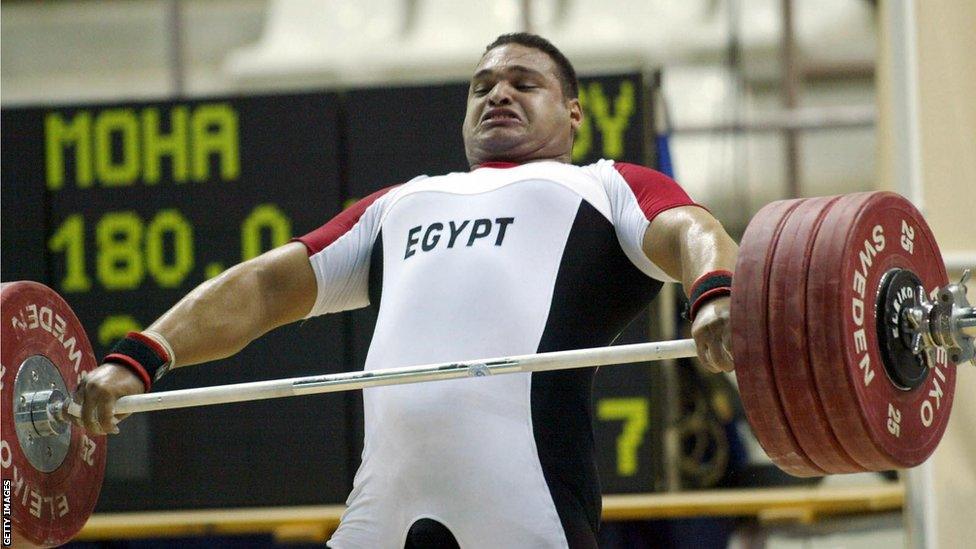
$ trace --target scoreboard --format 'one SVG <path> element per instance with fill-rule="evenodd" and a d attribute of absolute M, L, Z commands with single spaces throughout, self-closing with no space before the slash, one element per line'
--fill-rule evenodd
<path fill-rule="evenodd" d="M 43 157 L 28 177 L 31 185 L 42 187 L 46 196 L 36 212 L 36 220 L 45 222 L 47 269 L 54 287 L 83 310 L 98 310 L 99 318 L 88 318 L 100 348 L 153 319 L 152 315 L 194 286 L 231 266 L 288 241 L 295 230 L 308 230 L 340 210 L 340 194 L 335 146 L 335 98 L 326 95 L 279 97 L 272 101 L 248 100 L 72 109 L 23 114 L 6 123 L 7 134 L 43 128 Z M 147 304 L 136 311 L 131 308 L 134 298 Z"/>
<path fill-rule="evenodd" d="M 467 169 L 460 135 L 467 85 L 454 85 L 352 90 L 342 92 L 198 99 L 178 101 L 4 109 L 2 113 L 2 280 L 40 280 L 63 295 L 80 318 L 99 357 L 126 332 L 144 328 L 200 282 L 321 225 L 362 195 L 415 176 Z M 334 503 L 345 500 L 361 453 L 362 424 L 361 395 L 357 392 L 139 414 L 128 419 L 119 436 L 109 437 L 109 463 L 98 510 L 122 510 Z M 176 371 L 157 383 L 155 391 L 352 370 L 363 366 L 376 311 L 365 309 L 313 319 L 273 331 L 233 358 Z M 605 491 L 651 491 L 661 476 L 656 369 L 634 364 L 598 374 L 594 406 L 601 478 Z M 581 98 L 586 116 L 573 152 L 574 163 L 587 163 L 603 156 L 647 164 L 645 132 L 651 115 L 640 75 L 616 75 L 581 80 Z M 621 344 L 647 339 L 646 317 L 620 337 Z"/>
<path fill-rule="evenodd" d="M 338 98 L 334 93 L 139 104 L 74 106 L 49 109 L 12 109 L 3 111 L 3 280 L 30 279 L 42 281 L 61 293 L 79 316 L 99 357 L 127 331 L 144 328 L 196 285 L 239 262 L 287 241 L 292 235 L 311 230 L 341 210 L 343 193 L 339 176 Z M 100 509 L 199 507 L 243 504 L 242 497 L 275 504 L 342 500 L 346 490 L 347 397 L 339 394 L 302 402 L 285 400 L 136 415 L 128 420 L 120 436 L 109 437 L 109 461 Z M 262 338 L 233 359 L 181 370 L 155 385 L 162 390 L 345 370 L 343 319 L 324 317 Z M 278 463 L 303 453 L 329 474 L 294 483 L 295 471 Z M 306 426 L 288 434 L 280 426 L 287 423 Z"/>

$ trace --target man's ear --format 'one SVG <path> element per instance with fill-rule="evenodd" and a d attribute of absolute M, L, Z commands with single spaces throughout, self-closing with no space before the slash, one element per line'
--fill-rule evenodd
<path fill-rule="evenodd" d="M 569 110 L 571 126 L 573 134 L 575 135 L 583 120 L 583 114 L 582 107 L 578 98 L 573 98 L 568 100 L 567 105 Z"/>

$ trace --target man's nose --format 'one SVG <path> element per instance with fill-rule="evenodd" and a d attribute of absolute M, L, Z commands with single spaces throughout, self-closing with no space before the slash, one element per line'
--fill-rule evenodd
<path fill-rule="evenodd" d="M 501 81 L 494 85 L 488 95 L 488 100 L 490 105 L 495 106 L 508 104 L 512 102 L 511 94 L 512 88 L 508 83 Z"/>

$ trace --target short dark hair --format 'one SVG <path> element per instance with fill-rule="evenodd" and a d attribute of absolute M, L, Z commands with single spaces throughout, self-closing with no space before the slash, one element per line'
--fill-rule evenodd
<path fill-rule="evenodd" d="M 548 55 L 559 69 L 559 76 L 563 93 L 568 98 L 578 98 L 579 85 L 574 67 L 565 55 L 550 42 L 541 36 L 524 32 L 502 34 L 486 47 L 484 54 L 498 47 L 508 44 L 515 44 L 539 50 Z"/>

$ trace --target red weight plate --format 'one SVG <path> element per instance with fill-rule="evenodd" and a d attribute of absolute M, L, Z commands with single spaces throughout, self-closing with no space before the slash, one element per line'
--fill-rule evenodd
<path fill-rule="evenodd" d="M 949 362 L 945 352 L 938 352 L 927 377 L 919 387 L 909 390 L 900 389 L 889 378 L 882 362 L 877 334 L 876 305 L 883 275 L 891 269 L 906 269 L 918 276 L 928 292 L 948 282 L 941 255 L 931 232 L 921 215 L 906 199 L 893 193 L 878 192 L 847 195 L 828 213 L 813 249 L 807 294 L 809 342 L 818 390 L 834 431 L 849 454 L 860 463 L 873 470 L 912 467 L 924 461 L 934 450 L 944 432 L 951 408 L 955 385 L 955 369 Z"/>
<path fill-rule="evenodd" d="M 11 499 L 14 546 L 52 546 L 66 543 L 81 529 L 91 514 L 96 503 L 104 475 L 107 443 L 104 436 L 91 437 L 78 428 L 72 426 L 63 461 L 49 472 L 44 472 L 32 464 L 19 439 L 14 418 L 15 381 L 22 364 L 30 357 L 46 357 L 56 368 L 69 393 L 75 391 L 81 373 L 93 369 L 96 363 L 89 341 L 79 321 L 65 301 L 51 289 L 34 282 L 4 283 L 0 289 L 0 305 L 2 348 L 2 441 L 0 456 L 3 478 L 12 480 Z"/>
<path fill-rule="evenodd" d="M 849 239 L 853 240 L 858 213 L 874 199 L 875 193 L 857 193 L 844 196 L 827 215 L 812 250 L 811 265 L 808 271 L 807 300 L 808 321 L 807 335 L 818 392 L 825 409 L 830 411 L 829 419 L 834 432 L 848 453 L 859 463 L 869 469 L 878 471 L 898 468 L 896 464 L 869 442 L 856 392 L 849 378 L 843 348 L 848 343 L 834 325 L 845 326 L 845 318 L 851 314 L 851 302 L 849 297 L 846 306 L 840 306 L 838 296 L 847 294 L 847 287 L 852 286 L 851 277 L 842 275 L 843 259 L 841 254 Z M 864 301 L 874 301 L 866 285 Z M 871 331 L 867 323 L 863 320 L 865 332 Z M 876 374 L 880 364 L 876 361 L 873 367 Z"/>
<path fill-rule="evenodd" d="M 799 444 L 811 461 L 828 473 L 849 473 L 866 471 L 845 452 L 831 429 L 827 414 L 820 402 L 810 362 L 806 333 L 806 287 L 810 253 L 824 217 L 840 196 L 808 199 L 794 209 L 784 225 L 772 257 L 768 293 L 768 338 L 775 382 L 785 415 Z"/>
<path fill-rule="evenodd" d="M 802 200 L 772 202 L 760 210 L 747 227 L 738 256 L 732 290 L 732 340 L 740 396 L 749 422 L 760 444 L 773 462 L 785 472 L 799 477 L 820 476 L 825 472 L 810 460 L 799 445 L 788 423 L 779 398 L 773 376 L 767 332 L 768 283 L 770 260 L 785 221 Z"/>

